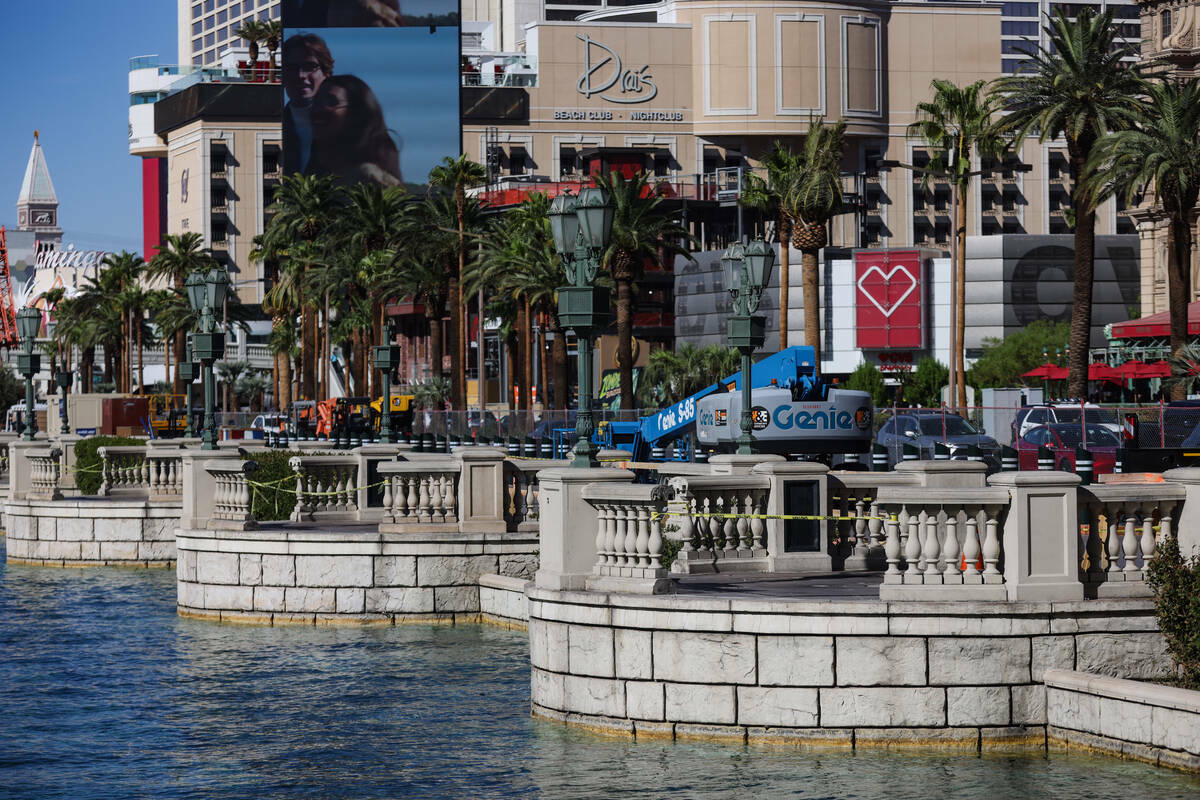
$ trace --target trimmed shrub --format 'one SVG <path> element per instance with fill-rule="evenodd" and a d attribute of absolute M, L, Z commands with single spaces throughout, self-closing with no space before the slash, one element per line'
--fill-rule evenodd
<path fill-rule="evenodd" d="M 258 468 L 250 477 L 255 483 L 269 486 L 251 486 L 252 510 L 255 519 L 259 521 L 288 520 L 296 504 L 294 474 L 288 462 L 297 452 L 285 450 L 265 453 L 245 454 L 242 459 L 257 462 Z"/>
<path fill-rule="evenodd" d="M 1147 582 L 1154 593 L 1158 623 L 1178 672 L 1179 684 L 1190 689 L 1200 689 L 1200 555 L 1193 555 L 1186 559 L 1182 555 L 1177 537 L 1171 534 L 1162 544 L 1148 568 Z"/>
<path fill-rule="evenodd" d="M 86 495 L 96 495 L 101 485 L 101 460 L 97 452 L 99 447 L 128 446 L 141 446 L 146 444 L 146 439 L 112 436 L 92 436 L 80 440 L 74 444 L 75 460 L 75 480 L 80 493 Z"/>

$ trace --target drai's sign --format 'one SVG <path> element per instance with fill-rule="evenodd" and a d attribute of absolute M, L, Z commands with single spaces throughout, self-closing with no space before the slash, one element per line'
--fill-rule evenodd
<path fill-rule="evenodd" d="M 592 39 L 586 34 L 580 34 L 576 36 L 584 43 L 584 69 L 577 84 L 577 91 L 589 100 L 594 94 L 609 102 L 625 104 L 646 103 L 656 97 L 658 91 L 647 63 L 636 69 L 624 69 L 620 55 L 610 47 Z"/>

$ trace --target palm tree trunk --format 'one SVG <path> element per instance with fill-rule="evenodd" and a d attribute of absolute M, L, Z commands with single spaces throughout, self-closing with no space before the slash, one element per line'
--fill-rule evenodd
<path fill-rule="evenodd" d="M 1170 324 L 1170 346 L 1173 354 L 1178 353 L 1181 348 L 1188 343 L 1188 308 L 1191 291 L 1190 282 L 1192 235 L 1190 209 L 1172 212 L 1170 222 L 1171 249 L 1172 255 L 1168 265 L 1168 289 Z M 1171 387 L 1171 400 L 1185 400 L 1187 395 L 1187 386 L 1181 383 Z"/>
<path fill-rule="evenodd" d="M 780 213 L 778 223 L 778 235 L 780 246 L 780 275 L 779 332 L 779 349 L 788 348 L 788 320 L 789 298 L 790 254 L 791 225 L 785 214 Z"/>
<path fill-rule="evenodd" d="M 465 268 L 465 196 L 462 189 L 456 187 L 456 205 L 458 229 L 457 267 L 451 278 L 450 310 L 452 335 L 451 348 L 451 369 L 452 373 L 451 396 L 452 407 L 456 410 L 465 409 L 465 361 L 463 354 L 465 347 L 465 329 L 462 299 L 461 281 Z"/>
<path fill-rule="evenodd" d="M 531 325 L 529 305 L 526 298 L 522 304 L 519 314 L 520 340 L 521 374 L 521 390 L 518 407 L 522 410 L 528 410 L 531 406 L 531 398 L 533 381 L 532 376 L 532 358 Z"/>
<path fill-rule="evenodd" d="M 968 187 L 959 189 L 957 201 L 955 234 L 958 238 L 957 291 L 957 311 L 955 352 L 953 356 L 956 360 L 956 408 L 966 410 L 965 351 L 965 284 L 967 201 Z"/>
<path fill-rule="evenodd" d="M 92 376 L 95 364 L 95 346 L 93 345 L 81 349 L 80 362 L 81 392 L 86 394 L 91 393 L 93 388 Z"/>
<path fill-rule="evenodd" d="M 300 362 L 301 366 L 300 381 L 300 389 L 302 397 L 309 400 L 318 400 L 316 393 L 315 371 L 319 361 L 316 356 L 316 337 L 315 310 L 306 305 L 302 310 L 301 349 Z"/>
<path fill-rule="evenodd" d="M 561 327 L 557 314 L 554 310 L 549 310 L 548 315 L 548 326 L 554 335 L 551 346 L 551 356 L 554 374 L 554 406 L 559 409 L 566 409 L 568 405 L 569 392 L 568 377 L 568 358 L 565 334 Z"/>
<path fill-rule="evenodd" d="M 185 332 L 181 330 L 176 332 L 173 337 L 173 343 L 176 366 L 184 363 L 186 356 L 186 336 Z M 185 386 L 177 368 L 174 378 L 174 394 L 181 395 L 185 394 Z"/>
<path fill-rule="evenodd" d="M 511 409 L 515 407 L 513 388 L 518 385 L 518 345 L 515 326 L 510 326 L 505 336 L 508 384 L 506 388 L 507 395 L 505 401 Z"/>
<path fill-rule="evenodd" d="M 442 315 L 440 305 L 431 301 L 425 303 L 425 314 L 429 329 L 429 358 L 432 378 L 436 379 L 441 377 L 441 368 L 443 357 Z"/>
<path fill-rule="evenodd" d="M 625 410 L 632 410 L 634 406 L 632 371 L 633 367 L 632 342 L 632 281 L 629 277 L 614 278 L 617 286 L 617 299 L 616 316 L 618 341 L 617 350 L 617 360 L 620 373 L 620 409 Z"/>
<path fill-rule="evenodd" d="M 143 330 L 140 317 L 139 315 L 137 327 L 137 347 L 138 381 L 139 393 L 145 393 L 144 380 L 144 367 Z"/>
<path fill-rule="evenodd" d="M 1087 399 L 1088 367 L 1092 313 L 1094 272 L 1095 210 L 1089 207 L 1079 208 L 1084 203 L 1077 203 L 1074 237 L 1074 283 L 1073 308 L 1070 325 L 1070 352 L 1068 362 L 1068 395 L 1073 398 Z"/>
<path fill-rule="evenodd" d="M 549 391 L 551 383 L 547 368 L 546 339 L 546 327 L 544 323 L 544 316 L 539 313 L 539 318 L 543 323 L 539 325 L 537 336 L 540 381 L 539 390 L 539 397 L 544 407 L 548 409 L 552 407 Z"/>
<path fill-rule="evenodd" d="M 820 375 L 821 361 L 819 280 L 818 268 L 819 264 L 819 249 L 803 249 L 801 253 L 802 287 L 802 301 L 804 313 L 805 344 L 814 349 L 814 366 L 816 374 Z"/>
<path fill-rule="evenodd" d="M 168 385 L 172 385 L 171 360 L 171 344 L 164 335 L 162 341 L 164 352 L 164 367 L 165 371 L 164 380 Z M 174 408 L 174 397 L 167 404 L 168 409 Z"/>

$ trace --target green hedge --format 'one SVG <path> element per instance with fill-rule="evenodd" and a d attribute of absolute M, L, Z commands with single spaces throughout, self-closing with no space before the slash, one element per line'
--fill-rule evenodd
<path fill-rule="evenodd" d="M 92 436 L 80 440 L 74 445 L 75 459 L 75 479 L 80 493 L 86 495 L 96 495 L 101 484 L 101 460 L 97 452 L 99 447 L 128 446 L 144 446 L 147 440 L 140 438 L 105 436 Z"/>
<path fill-rule="evenodd" d="M 1160 546 L 1148 569 L 1147 582 L 1154 593 L 1159 626 L 1178 671 L 1180 685 L 1190 689 L 1200 689 L 1200 555 L 1190 554 L 1186 557 L 1181 553 L 1177 537 L 1172 533 Z"/>
<path fill-rule="evenodd" d="M 284 451 L 249 454 L 243 456 L 243 460 L 255 461 L 259 467 L 249 478 L 257 484 L 267 484 L 271 487 L 252 486 L 252 510 L 255 519 L 260 521 L 285 520 L 289 518 L 295 506 L 295 481 L 294 474 L 288 463 L 290 458 L 298 454 L 294 451 Z"/>

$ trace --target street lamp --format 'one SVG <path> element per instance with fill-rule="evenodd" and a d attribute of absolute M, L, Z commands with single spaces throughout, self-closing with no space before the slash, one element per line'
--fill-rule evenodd
<path fill-rule="evenodd" d="M 391 377 L 394 370 L 399 366 L 401 358 L 401 348 L 393 343 L 395 336 L 390 322 L 384 322 L 384 328 L 385 344 L 379 345 L 374 348 L 374 367 L 382 371 L 384 387 L 380 424 L 380 443 L 392 444 L 395 438 L 391 426 Z"/>
<path fill-rule="evenodd" d="M 218 330 L 214 312 L 216 308 L 224 306 L 225 298 L 230 282 L 228 273 L 223 267 L 215 267 L 209 271 L 197 270 L 190 274 L 185 284 L 190 306 L 199 316 L 197 331 L 193 336 L 194 357 L 202 363 L 205 407 L 201 450 L 217 450 L 217 435 L 213 410 L 215 399 L 213 363 L 224 356 L 225 341 L 224 332 Z"/>
<path fill-rule="evenodd" d="M 615 209 L 608 194 L 598 187 L 587 187 L 577 197 L 565 192 L 552 200 L 549 212 L 549 220 L 555 248 L 563 261 L 570 285 L 558 289 L 559 316 L 563 329 L 573 329 L 577 338 L 578 393 L 577 434 L 572 467 L 598 467 L 597 448 L 590 439 L 593 431 L 591 385 L 592 358 L 592 334 L 606 324 L 609 314 L 609 294 L 607 289 L 592 285 L 601 264 L 602 255 L 610 240 Z"/>
<path fill-rule="evenodd" d="M 193 417 L 192 410 L 194 406 L 193 399 L 193 385 L 199 373 L 196 367 L 193 345 L 193 334 L 189 333 L 186 337 L 186 360 L 177 365 L 178 376 L 185 386 L 185 425 L 184 436 L 189 438 L 197 435 Z"/>
<path fill-rule="evenodd" d="M 752 404 L 751 353 L 765 342 L 766 318 L 756 314 L 763 293 L 769 281 L 774 261 L 774 249 L 763 240 L 755 240 L 746 245 L 736 243 L 729 247 L 722 256 L 721 261 L 726 286 L 733 300 L 734 314 L 729 318 L 727 332 L 730 346 L 738 349 L 742 356 L 741 377 L 741 435 L 737 438 L 738 454 L 754 454 Z"/>
<path fill-rule="evenodd" d="M 26 441 L 33 441 L 37 429 L 35 411 L 33 378 L 40 370 L 40 354 L 34 354 L 35 340 L 40 328 L 42 314 L 36 308 L 24 307 L 17 312 L 18 334 L 24 346 L 24 352 L 18 355 L 18 368 L 26 383 L 26 420 L 22 438 Z"/>

